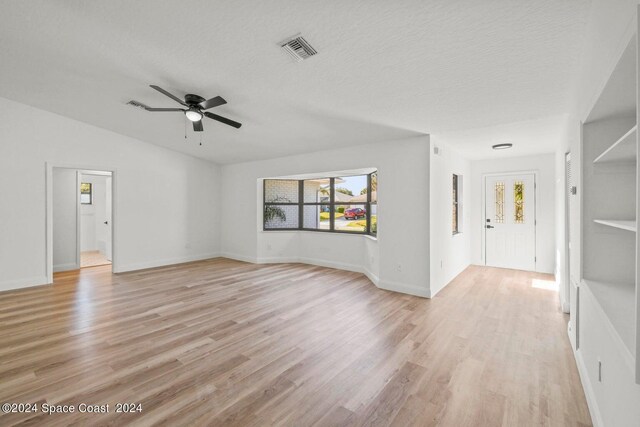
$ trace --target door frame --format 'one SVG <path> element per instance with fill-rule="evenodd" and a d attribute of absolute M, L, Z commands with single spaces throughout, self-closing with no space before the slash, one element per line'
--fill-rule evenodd
<path fill-rule="evenodd" d="M 81 263 L 81 231 L 82 217 L 81 219 L 82 206 L 80 202 L 80 198 L 79 191 L 83 175 L 91 175 L 96 176 L 111 177 L 113 176 L 113 172 L 105 170 L 89 170 L 84 169 L 76 171 L 77 177 L 76 176 L 77 181 L 76 185 L 78 190 L 77 195 L 77 209 L 76 234 L 77 238 L 76 251 L 76 257 L 78 269 L 82 268 Z M 111 236 L 113 242 L 113 226 L 112 228 L 113 218 L 110 224 L 111 228 Z M 113 206 L 113 192 L 111 199 L 112 208 Z M 112 193 L 113 191 L 113 178 L 112 180 Z M 113 259 L 113 251 L 111 255 Z"/>
<path fill-rule="evenodd" d="M 80 217 L 79 182 L 82 171 L 98 171 L 111 172 L 112 182 L 112 204 L 111 208 L 112 220 L 111 224 L 112 256 L 112 271 L 117 273 L 119 264 L 117 240 L 117 202 L 118 176 L 117 169 L 112 167 L 106 166 L 53 162 L 45 162 L 45 268 L 47 280 L 47 284 L 53 284 L 53 168 L 71 169 L 76 171 L 76 182 L 77 186 L 76 205 L 76 229 L 80 228 Z M 76 239 L 76 250 L 78 267 L 80 264 L 80 235 L 77 230 Z"/>
<path fill-rule="evenodd" d="M 486 213 L 486 186 L 487 178 L 498 176 L 507 176 L 531 174 L 534 176 L 534 258 L 534 271 L 538 271 L 537 254 L 537 234 L 538 230 L 537 226 L 538 206 L 538 191 L 537 187 L 539 171 L 537 170 L 524 170 L 522 171 L 513 171 L 499 172 L 483 173 L 481 181 L 482 188 L 481 193 L 480 225 L 481 227 L 481 258 L 483 263 L 486 267 L 486 229 L 485 225 Z"/>

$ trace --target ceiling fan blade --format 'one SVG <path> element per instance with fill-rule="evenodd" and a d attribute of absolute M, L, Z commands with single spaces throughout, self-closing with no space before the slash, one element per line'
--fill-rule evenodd
<path fill-rule="evenodd" d="M 193 128 L 195 132 L 201 132 L 203 131 L 203 127 L 201 119 L 200 121 L 197 121 L 193 122 Z"/>
<path fill-rule="evenodd" d="M 178 111 L 182 112 L 186 111 L 184 109 L 176 108 L 153 108 L 149 107 L 145 109 L 148 111 L 155 112 L 174 112 Z"/>
<path fill-rule="evenodd" d="M 212 119 L 223 123 L 236 128 L 241 128 L 242 124 L 224 117 L 208 112 L 204 112 L 204 115 Z"/>
<path fill-rule="evenodd" d="M 182 100 L 168 92 L 161 88 L 155 85 L 150 85 L 150 87 L 158 91 L 166 96 L 171 98 L 177 102 L 184 106 L 188 105 Z"/>
<path fill-rule="evenodd" d="M 210 99 L 202 102 L 198 105 L 204 110 L 208 109 L 222 105 L 228 103 L 225 99 L 220 96 L 216 96 L 216 97 Z"/>

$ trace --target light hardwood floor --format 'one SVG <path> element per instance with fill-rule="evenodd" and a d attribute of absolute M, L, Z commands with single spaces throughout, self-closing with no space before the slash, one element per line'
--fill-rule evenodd
<path fill-rule="evenodd" d="M 81 253 L 81 266 L 82 268 L 98 266 L 105 265 L 109 265 L 112 263 L 103 254 L 98 251 L 85 251 Z"/>
<path fill-rule="evenodd" d="M 566 333 L 566 316 L 559 311 L 557 292 L 531 286 L 552 278 L 548 275 L 472 266 L 432 300 L 379 290 L 360 274 L 301 264 L 255 265 L 223 259 L 217 259 L 112 276 L 109 266 L 57 274 L 53 286 L 0 293 L 0 402 L 31 402 L 55 404 L 111 404 L 108 414 L 0 414 L 0 425 L 125 425 L 221 425 L 256 426 L 273 425 L 520 426 L 537 425 L 582 426 L 592 425 Z M 112 412 L 117 402 L 142 403 L 142 413 L 126 414 Z"/>

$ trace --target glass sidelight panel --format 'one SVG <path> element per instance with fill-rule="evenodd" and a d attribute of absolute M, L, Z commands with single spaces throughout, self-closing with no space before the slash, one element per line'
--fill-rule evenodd
<path fill-rule="evenodd" d="M 514 184 L 514 222 L 517 224 L 523 224 L 525 220 L 524 215 L 524 183 L 521 181 L 516 181 Z"/>
<path fill-rule="evenodd" d="M 504 223 L 504 192 L 505 186 L 504 182 L 495 182 L 495 223 Z"/>

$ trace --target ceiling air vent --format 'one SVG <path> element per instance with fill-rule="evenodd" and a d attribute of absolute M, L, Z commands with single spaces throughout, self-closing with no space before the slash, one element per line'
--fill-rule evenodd
<path fill-rule="evenodd" d="M 317 51 L 301 36 L 297 36 L 293 38 L 281 43 L 281 48 L 285 51 L 293 58 L 299 62 L 317 54 Z"/>

